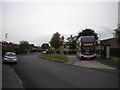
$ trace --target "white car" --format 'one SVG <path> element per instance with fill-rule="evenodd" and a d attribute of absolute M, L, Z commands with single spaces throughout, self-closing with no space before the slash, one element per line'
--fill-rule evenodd
<path fill-rule="evenodd" d="M 6 52 L 6 53 L 3 59 L 3 63 L 8 62 L 16 63 L 17 65 L 17 58 L 15 53 L 11 52 Z"/>
<path fill-rule="evenodd" d="M 42 51 L 42 54 L 47 54 L 47 51 Z"/>

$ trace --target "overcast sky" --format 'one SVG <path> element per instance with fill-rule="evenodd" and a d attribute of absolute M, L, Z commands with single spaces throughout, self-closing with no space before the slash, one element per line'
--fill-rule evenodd
<path fill-rule="evenodd" d="M 70 0 L 70 2 L 67 0 L 66 2 L 60 1 L 62 2 L 57 2 L 53 0 L 50 1 L 42 2 L 2 2 L 2 40 L 5 40 L 5 34 L 8 33 L 8 37 L 7 41 L 9 42 L 18 43 L 23 40 L 26 40 L 30 42 L 28 43 L 32 43 L 36 45 L 41 45 L 42 43 L 50 41 L 51 38 L 54 33 L 58 32 L 62 35 L 65 36 L 65 39 L 72 34 L 74 35 L 78 35 L 76 34 L 83 29 L 89 28 L 93 29 L 99 34 L 101 39 L 113 38 L 113 29 L 115 29 L 117 27 L 118 23 L 118 3 L 116 2 L 76 2 L 76 0 Z"/>

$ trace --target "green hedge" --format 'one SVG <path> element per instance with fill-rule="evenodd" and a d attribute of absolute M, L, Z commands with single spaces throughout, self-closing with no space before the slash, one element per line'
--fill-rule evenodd
<path fill-rule="evenodd" d="M 66 56 L 58 54 L 44 54 L 40 56 L 42 58 L 54 61 L 64 62 L 68 61 L 68 58 Z"/>

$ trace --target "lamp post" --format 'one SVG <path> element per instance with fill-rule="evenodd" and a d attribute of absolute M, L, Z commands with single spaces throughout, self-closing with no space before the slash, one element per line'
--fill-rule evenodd
<path fill-rule="evenodd" d="M 8 34 L 5 34 L 5 40 L 7 43 Z"/>
<path fill-rule="evenodd" d="M 103 55 L 102 44 L 100 41 L 101 39 L 101 34 L 98 34 L 99 38 L 98 40 L 99 42 L 98 42 L 100 46 L 100 57 L 103 58 Z"/>

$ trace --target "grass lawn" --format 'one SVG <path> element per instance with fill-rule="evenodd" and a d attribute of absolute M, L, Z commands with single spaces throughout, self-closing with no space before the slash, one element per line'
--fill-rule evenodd
<path fill-rule="evenodd" d="M 59 54 L 43 54 L 45 55 L 41 55 L 40 57 L 46 59 L 54 61 L 65 62 L 69 61 L 68 60 L 67 56 L 66 56 Z"/>
<path fill-rule="evenodd" d="M 120 61 L 120 57 L 117 57 L 111 56 L 112 61 L 113 60 Z"/>

